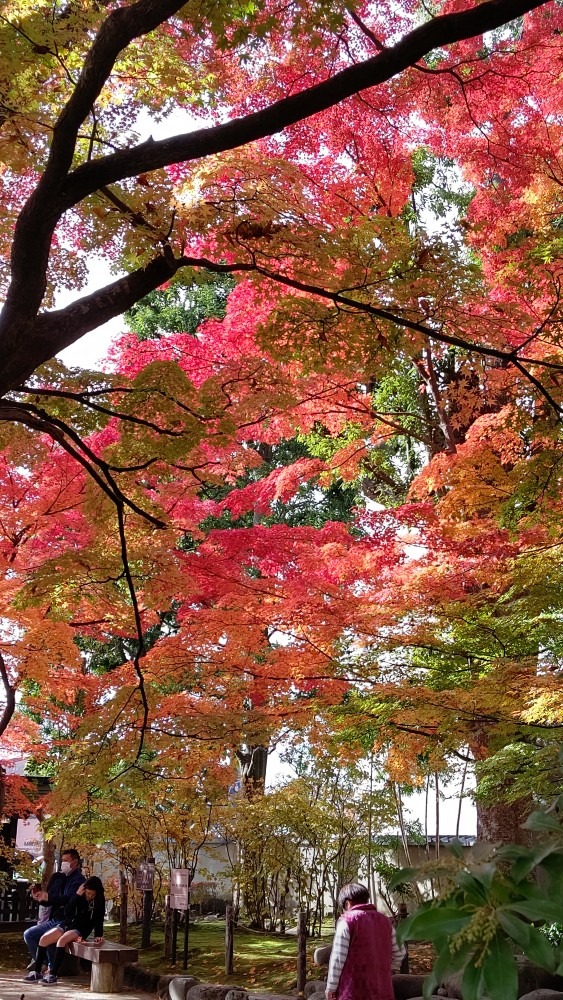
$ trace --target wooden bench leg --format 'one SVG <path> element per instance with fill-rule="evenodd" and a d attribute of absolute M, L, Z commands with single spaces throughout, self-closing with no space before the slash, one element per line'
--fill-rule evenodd
<path fill-rule="evenodd" d="M 116 993 L 120 992 L 123 986 L 124 972 L 124 966 L 120 964 L 106 963 L 93 963 L 91 969 L 90 991 L 96 993 Z"/>

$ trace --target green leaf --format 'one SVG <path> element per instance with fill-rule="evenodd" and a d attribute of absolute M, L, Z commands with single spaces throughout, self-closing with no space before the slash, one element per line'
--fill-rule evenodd
<path fill-rule="evenodd" d="M 560 902 L 536 899 L 538 900 L 519 901 L 511 903 L 505 908 L 520 914 L 533 921 L 538 920 L 545 920 L 549 922 L 558 922 L 561 917 L 561 906 Z"/>
<path fill-rule="evenodd" d="M 499 908 L 496 913 L 498 921 L 505 932 L 525 951 L 529 941 L 530 936 L 529 931 L 531 925 L 524 922 L 513 914 Z"/>
<path fill-rule="evenodd" d="M 524 824 L 522 824 L 523 828 L 538 831 L 549 831 L 563 834 L 563 829 L 561 824 L 555 816 L 542 811 L 535 811 L 530 814 Z"/>
<path fill-rule="evenodd" d="M 455 839 L 448 844 L 447 848 L 448 852 L 458 859 L 463 860 L 465 856 L 466 848 L 459 840 Z"/>
<path fill-rule="evenodd" d="M 509 936 L 524 952 L 533 963 L 554 973 L 557 963 L 557 955 L 545 935 L 532 925 L 525 923 L 512 914 L 500 909 L 497 912 L 497 918 L 503 929 Z"/>
<path fill-rule="evenodd" d="M 417 914 L 415 913 L 400 922 L 396 929 L 396 935 L 398 943 L 401 944 L 410 939 L 410 929 L 415 917 Z"/>
<path fill-rule="evenodd" d="M 528 958 L 535 964 L 543 968 L 552 973 L 555 972 L 557 964 L 557 953 L 543 933 L 536 927 L 530 925 L 530 937 L 528 945 L 525 951 Z"/>
<path fill-rule="evenodd" d="M 552 843 L 542 844 L 538 849 L 528 851 L 526 856 L 524 856 L 514 863 L 511 874 L 515 882 L 519 882 L 526 878 L 532 870 L 546 858 L 559 849 Z"/>
<path fill-rule="evenodd" d="M 471 901 L 480 905 L 487 901 L 488 897 L 487 889 L 490 889 L 493 873 L 481 873 L 477 870 L 470 872 L 464 871 L 458 872 L 455 878 L 455 882 L 463 889 L 465 894 L 471 898 Z"/>
<path fill-rule="evenodd" d="M 425 939 L 433 941 L 442 937 L 455 934 L 462 930 L 470 918 L 470 914 L 461 912 L 457 909 L 445 907 L 436 907 L 424 911 L 415 913 L 409 921 L 409 926 L 406 933 L 401 934 L 401 939 L 418 940 Z M 404 929 L 402 924 L 398 931 Z"/>
<path fill-rule="evenodd" d="M 461 985 L 463 1000 L 481 1000 L 484 989 L 484 985 L 483 970 L 481 966 L 477 967 L 473 962 L 469 962 L 465 968 L 462 979 Z"/>
<path fill-rule="evenodd" d="M 463 891 L 464 899 L 467 902 L 481 907 L 486 901 L 486 894 L 483 889 L 471 875 L 468 871 L 457 874 L 455 881 Z"/>
<path fill-rule="evenodd" d="M 518 993 L 518 978 L 516 964 L 511 948 L 507 940 L 498 933 L 491 943 L 490 948 L 483 962 L 483 975 L 486 992 L 490 1000 L 516 1000 Z"/>
<path fill-rule="evenodd" d="M 388 887 L 393 890 L 397 885 L 401 885 L 412 881 L 414 877 L 418 875 L 419 871 L 418 868 L 411 867 L 409 868 L 400 868 L 388 881 Z"/>
<path fill-rule="evenodd" d="M 431 997 L 437 987 L 439 987 L 446 975 L 450 975 L 458 971 L 464 966 L 472 947 L 469 943 L 465 943 L 461 948 L 452 954 L 449 941 L 441 949 L 435 961 L 432 969 L 429 975 L 425 979 L 423 987 L 423 995 L 426 1000 Z"/>

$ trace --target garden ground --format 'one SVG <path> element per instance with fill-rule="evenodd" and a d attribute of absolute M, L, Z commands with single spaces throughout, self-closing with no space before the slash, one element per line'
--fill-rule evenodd
<path fill-rule="evenodd" d="M 268 991 L 283 993 L 296 986 L 296 938 L 292 935 L 282 936 L 251 931 L 238 927 L 235 932 L 234 945 L 234 973 L 230 976 L 224 976 L 224 923 L 197 922 L 190 925 L 188 973 L 205 982 L 218 982 L 244 986 L 254 991 Z M 130 926 L 127 943 L 139 948 L 139 964 L 152 971 L 165 975 L 175 972 L 182 974 L 183 929 L 178 936 L 178 959 L 174 968 L 164 956 L 164 935 L 161 926 L 153 926 L 151 946 L 147 949 L 140 949 L 141 927 Z M 23 970 L 29 959 L 20 933 L 10 932 L 0 934 L 0 972 L 11 973 Z M 410 945 L 410 972 L 423 975 L 429 971 L 433 961 L 431 945 L 418 944 Z M 308 957 L 307 978 L 319 978 L 323 973 L 313 963 L 313 952 L 318 945 L 329 943 L 332 935 L 327 929 L 327 934 L 321 938 L 310 939 L 307 949 Z M 106 936 L 117 941 L 118 925 L 106 925 Z M 0 1000 L 8 1000 L 9 994 L 3 995 L 0 991 Z"/>
<path fill-rule="evenodd" d="M 32 996 L 38 999 L 42 997 L 46 1000 L 53 1000 L 56 991 L 56 1000 L 82 1000 L 86 996 L 93 997 L 89 990 L 88 975 L 78 978 L 61 979 L 54 987 L 46 989 L 39 985 L 22 983 L 22 974 L 19 969 L 17 972 L 0 971 L 0 1000 L 32 1000 Z M 120 995 L 127 1000 L 154 1000 L 154 993 L 149 994 L 125 987 Z M 115 994 L 96 994 L 96 1000 L 115 1000 Z M 0 937 L 0 946 L 4 938 Z"/>

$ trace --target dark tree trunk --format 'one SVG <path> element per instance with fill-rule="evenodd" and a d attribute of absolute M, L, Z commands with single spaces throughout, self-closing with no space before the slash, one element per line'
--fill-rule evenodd
<path fill-rule="evenodd" d="M 246 750 L 238 749 L 237 755 L 241 769 L 244 793 L 247 798 L 252 798 L 257 794 L 263 794 L 265 785 L 268 756 L 268 748 L 263 746 L 251 746 Z"/>

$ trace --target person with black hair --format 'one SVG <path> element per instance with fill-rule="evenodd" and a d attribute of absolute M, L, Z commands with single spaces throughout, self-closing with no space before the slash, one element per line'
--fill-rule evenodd
<path fill-rule="evenodd" d="M 46 932 L 39 941 L 34 969 L 23 980 L 27 982 L 43 982 L 46 986 L 57 982 L 59 970 L 63 960 L 66 946 L 72 942 L 86 939 L 93 930 L 95 935 L 94 944 L 103 944 L 103 924 L 105 912 L 105 897 L 103 885 L 97 876 L 92 876 L 81 885 L 74 896 L 70 898 L 65 907 L 63 920 L 54 928 Z M 49 961 L 49 967 L 45 975 L 41 976 L 41 970 L 48 947 L 56 944 L 54 959 Z"/>
<path fill-rule="evenodd" d="M 49 908 L 49 914 L 47 918 L 36 924 L 26 929 L 23 936 L 29 952 L 31 961 L 27 968 L 34 969 L 38 943 L 48 930 L 56 928 L 63 918 L 65 906 L 75 894 L 80 886 L 85 880 L 81 868 L 81 860 L 79 852 L 73 848 L 69 848 L 62 851 L 60 870 L 52 875 L 46 890 L 42 890 L 40 886 L 32 890 L 33 899 Z M 51 946 L 48 952 L 48 960 L 54 960 L 54 950 Z"/>
<path fill-rule="evenodd" d="M 337 923 L 328 969 L 326 993 L 327 1000 L 394 1000 L 392 977 L 393 966 L 398 968 L 406 951 L 397 944 L 394 928 L 389 918 L 380 912 L 369 902 L 369 889 L 358 883 L 349 883 L 341 888 L 338 898 L 338 907 L 343 911 Z"/>

